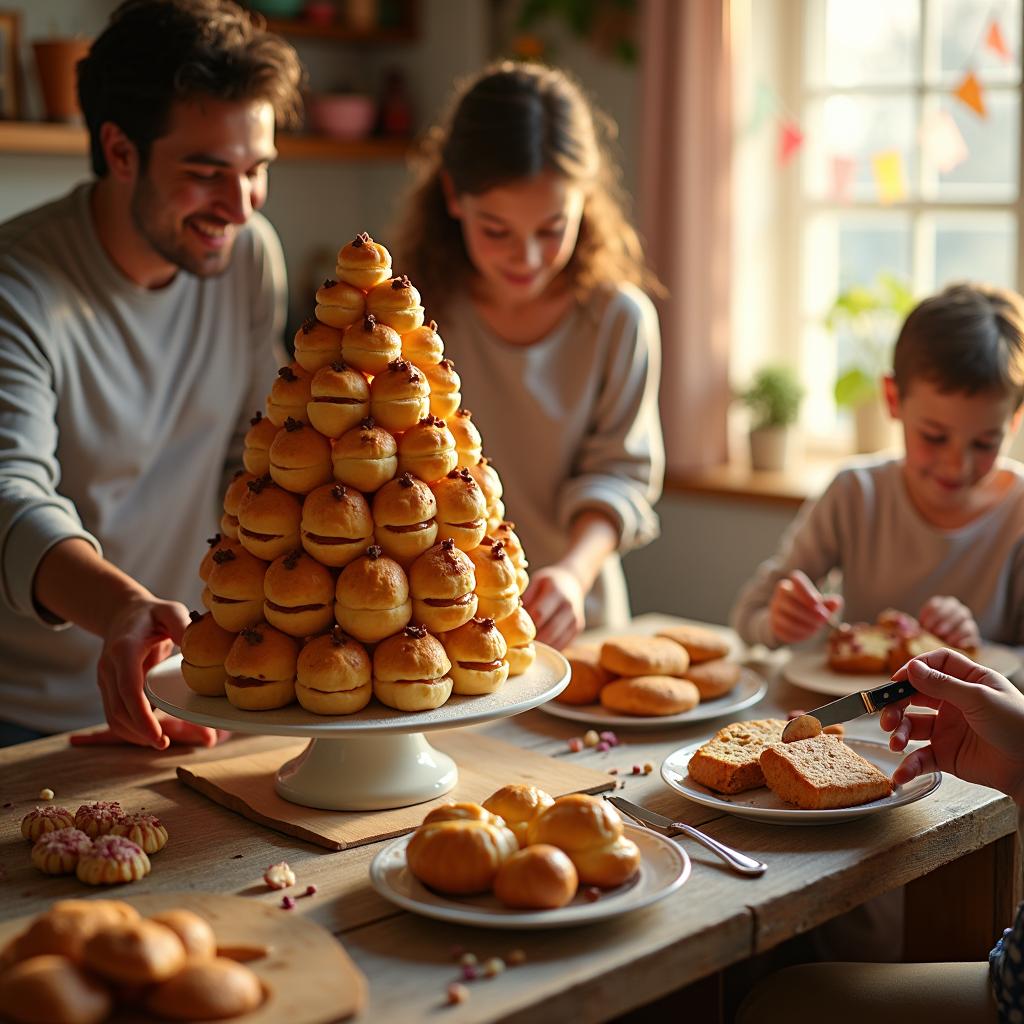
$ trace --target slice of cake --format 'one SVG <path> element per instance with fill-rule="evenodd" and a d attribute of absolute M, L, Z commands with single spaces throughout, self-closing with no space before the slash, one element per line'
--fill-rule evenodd
<path fill-rule="evenodd" d="M 710 789 L 727 794 L 734 794 L 765 785 L 765 779 L 759 764 L 759 756 L 769 745 L 781 742 L 782 732 L 786 724 L 784 720 L 769 719 L 729 724 L 723 728 L 694 754 L 689 762 L 688 771 L 691 778 Z"/>
<path fill-rule="evenodd" d="M 857 806 L 890 795 L 893 790 L 891 782 L 877 767 L 859 755 L 834 735 L 824 734 L 787 744 L 773 742 L 760 753 L 759 763 L 766 785 L 783 800 L 803 809 L 816 810 Z"/>
<path fill-rule="evenodd" d="M 874 674 L 886 671 L 892 651 L 896 643 L 896 638 L 890 629 L 883 625 L 864 623 L 842 625 L 828 637 L 828 667 L 837 672 L 855 674 Z"/>

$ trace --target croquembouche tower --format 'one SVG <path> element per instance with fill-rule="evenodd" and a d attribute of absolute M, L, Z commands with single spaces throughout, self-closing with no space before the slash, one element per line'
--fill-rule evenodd
<path fill-rule="evenodd" d="M 456 696 L 489 696 L 530 670 L 537 656 L 534 625 L 520 599 L 528 581 L 526 558 L 512 523 L 506 522 L 501 479 L 482 453 L 482 439 L 461 399 L 459 379 L 434 321 L 426 322 L 419 294 L 407 276 L 393 276 L 390 253 L 364 233 L 338 251 L 335 278 L 317 289 L 315 313 L 295 334 L 294 361 L 281 368 L 245 439 L 244 466 L 225 491 L 222 524 L 199 568 L 206 613 L 195 612 L 182 642 L 181 675 L 195 695 L 225 698 L 237 710 L 272 712 L 297 702 L 317 716 L 350 716 L 379 705 L 405 713 L 432 712 Z"/>

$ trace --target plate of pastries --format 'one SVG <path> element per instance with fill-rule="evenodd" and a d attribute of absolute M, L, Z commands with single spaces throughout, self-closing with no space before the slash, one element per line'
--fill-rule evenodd
<path fill-rule="evenodd" d="M 782 670 L 788 682 L 812 691 L 841 696 L 856 690 L 882 685 L 900 667 L 912 658 L 942 647 L 953 647 L 922 627 L 913 615 L 894 609 L 886 609 L 879 614 L 874 622 L 843 623 L 828 635 L 824 649 L 819 647 L 795 651 Z M 978 648 L 954 648 L 972 659 L 1005 675 L 1013 674 L 1020 666 L 1020 660 L 1013 648 L 993 643 L 984 643 Z"/>
<path fill-rule="evenodd" d="M 511 784 L 498 790 L 482 803 L 448 803 L 430 810 L 417 830 L 392 842 L 378 853 L 370 867 L 371 883 L 380 895 L 406 910 L 448 922 L 497 929 L 542 929 L 591 923 L 644 907 L 677 891 L 690 876 L 690 861 L 685 851 L 666 837 L 624 822 L 615 808 L 600 797 L 577 793 L 555 799 L 533 785 Z"/>
<path fill-rule="evenodd" d="M 752 669 L 740 663 L 731 637 L 702 626 L 680 624 L 663 627 L 655 636 L 633 635 L 611 637 L 601 642 L 576 644 L 562 651 L 570 666 L 570 683 L 554 700 L 542 705 L 543 710 L 558 717 L 605 726 L 643 726 L 658 727 L 696 722 L 734 713 L 758 702 L 766 692 L 766 681 Z"/>
<path fill-rule="evenodd" d="M 898 788 L 891 783 L 891 775 L 904 757 L 880 743 L 844 739 L 843 726 L 831 726 L 822 731 L 814 719 L 803 738 L 784 744 L 781 736 L 787 722 L 778 718 L 731 723 L 705 741 L 683 747 L 666 756 L 660 772 L 668 785 L 691 801 L 742 817 L 770 823 L 809 825 L 843 821 L 887 810 L 920 800 L 936 790 L 942 780 L 939 772 L 927 773 Z"/>

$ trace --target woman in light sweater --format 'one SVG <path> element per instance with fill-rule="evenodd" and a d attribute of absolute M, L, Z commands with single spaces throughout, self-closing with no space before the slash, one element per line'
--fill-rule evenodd
<path fill-rule="evenodd" d="M 398 268 L 415 280 L 461 379 L 463 399 L 484 439 L 484 450 L 503 480 L 505 505 L 532 565 L 524 603 L 538 626 L 538 639 L 561 648 L 585 626 L 624 625 L 630 611 L 618 554 L 653 540 L 659 527 L 652 507 L 662 489 L 663 451 L 657 405 L 660 359 L 658 316 L 643 289 L 658 286 L 645 264 L 637 235 L 624 216 L 612 167 L 585 97 L 562 72 L 537 66 L 505 63 L 483 72 L 456 93 L 450 115 L 428 137 L 422 167 L 401 219 Z"/>

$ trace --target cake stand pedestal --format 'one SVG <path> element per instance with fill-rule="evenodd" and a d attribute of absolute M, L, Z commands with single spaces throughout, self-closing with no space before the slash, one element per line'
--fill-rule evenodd
<path fill-rule="evenodd" d="M 284 799 L 300 805 L 331 810 L 381 810 L 426 802 L 448 793 L 457 783 L 458 770 L 454 760 L 429 744 L 425 732 L 468 726 L 519 714 L 554 698 L 569 684 L 569 666 L 563 656 L 545 645 L 537 644 L 537 660 L 525 674 L 508 679 L 496 693 L 471 697 L 452 696 L 441 708 L 417 713 L 399 712 L 374 702 L 353 716 L 317 716 L 295 704 L 277 710 L 256 712 L 237 709 L 224 698 L 199 696 L 189 689 L 181 673 L 179 654 L 156 666 L 147 676 L 145 688 L 151 703 L 175 717 L 201 725 L 238 732 L 310 738 L 307 748 L 276 771 L 275 790 Z"/>

